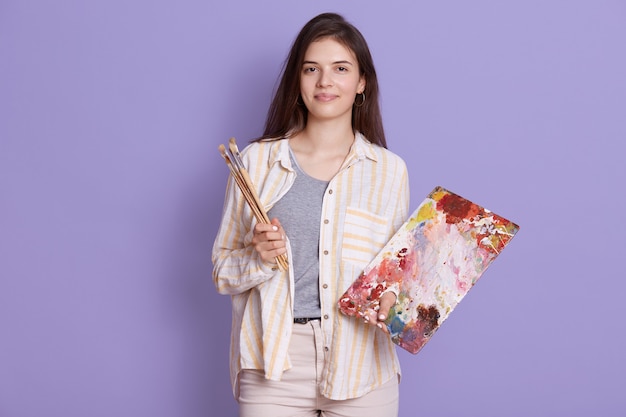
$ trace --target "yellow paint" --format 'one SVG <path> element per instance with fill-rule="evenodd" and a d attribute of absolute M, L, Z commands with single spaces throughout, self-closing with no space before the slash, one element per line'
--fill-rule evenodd
<path fill-rule="evenodd" d="M 411 218 L 408 223 L 407 228 L 412 229 L 417 225 L 423 222 L 431 219 L 436 217 L 436 211 L 434 207 L 432 202 L 428 202 L 420 207 L 418 211 L 416 216 Z"/>
<path fill-rule="evenodd" d="M 433 192 L 431 196 L 432 199 L 436 201 L 437 201 L 441 200 L 444 196 L 448 194 L 447 192 L 441 189 L 438 190 Z"/>

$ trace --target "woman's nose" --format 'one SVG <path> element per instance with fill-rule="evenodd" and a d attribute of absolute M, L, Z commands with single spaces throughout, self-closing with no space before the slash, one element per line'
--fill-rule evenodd
<path fill-rule="evenodd" d="M 318 86 L 321 87 L 325 87 L 332 86 L 332 79 L 331 74 L 330 74 L 326 71 L 320 71 L 320 73 L 318 81 Z"/>

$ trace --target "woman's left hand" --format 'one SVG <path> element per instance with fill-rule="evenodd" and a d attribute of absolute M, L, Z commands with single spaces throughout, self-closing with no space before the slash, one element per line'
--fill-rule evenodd
<path fill-rule="evenodd" d="M 389 333 L 387 326 L 384 322 L 387 318 L 392 307 L 396 302 L 396 295 L 392 292 L 387 292 L 381 296 L 378 311 L 370 310 L 363 316 L 365 323 L 376 326 L 386 333 Z"/>

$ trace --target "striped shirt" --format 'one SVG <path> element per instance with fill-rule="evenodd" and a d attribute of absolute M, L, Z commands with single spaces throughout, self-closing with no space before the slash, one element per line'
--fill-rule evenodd
<path fill-rule="evenodd" d="M 326 358 L 320 392 L 327 398 L 340 400 L 359 397 L 399 375 L 400 369 L 394 346 L 388 335 L 359 319 L 339 313 L 337 301 L 407 218 L 409 201 L 408 175 L 404 161 L 388 150 L 370 143 L 357 131 L 355 141 L 341 169 L 330 181 L 323 200 L 319 247 L 320 295 L 323 339 Z M 263 262 L 251 244 L 255 220 L 252 212 L 231 178 L 227 187 L 222 221 L 213 248 L 213 279 L 219 293 L 232 295 L 232 320 L 230 365 L 233 394 L 238 397 L 237 376 L 241 369 L 263 370 L 267 379 L 278 380 L 291 366 L 287 352 L 293 324 L 294 279 L 291 271 L 276 270 Z M 290 161 L 288 139 L 252 143 L 242 153 L 242 158 L 258 191 L 262 203 L 267 211 L 288 191 L 294 180 L 296 173 Z M 290 244 L 287 240 L 287 256 L 291 256 Z"/>

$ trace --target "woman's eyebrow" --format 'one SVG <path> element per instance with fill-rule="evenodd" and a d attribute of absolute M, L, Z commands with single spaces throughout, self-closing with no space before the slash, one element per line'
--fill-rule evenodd
<path fill-rule="evenodd" d="M 333 65 L 340 64 L 344 64 L 353 65 L 353 63 L 349 61 L 345 60 L 342 60 L 338 61 L 332 62 Z M 307 60 L 303 61 L 303 65 L 309 64 L 314 65 L 319 65 L 319 63 L 315 61 L 305 61 Z"/>

